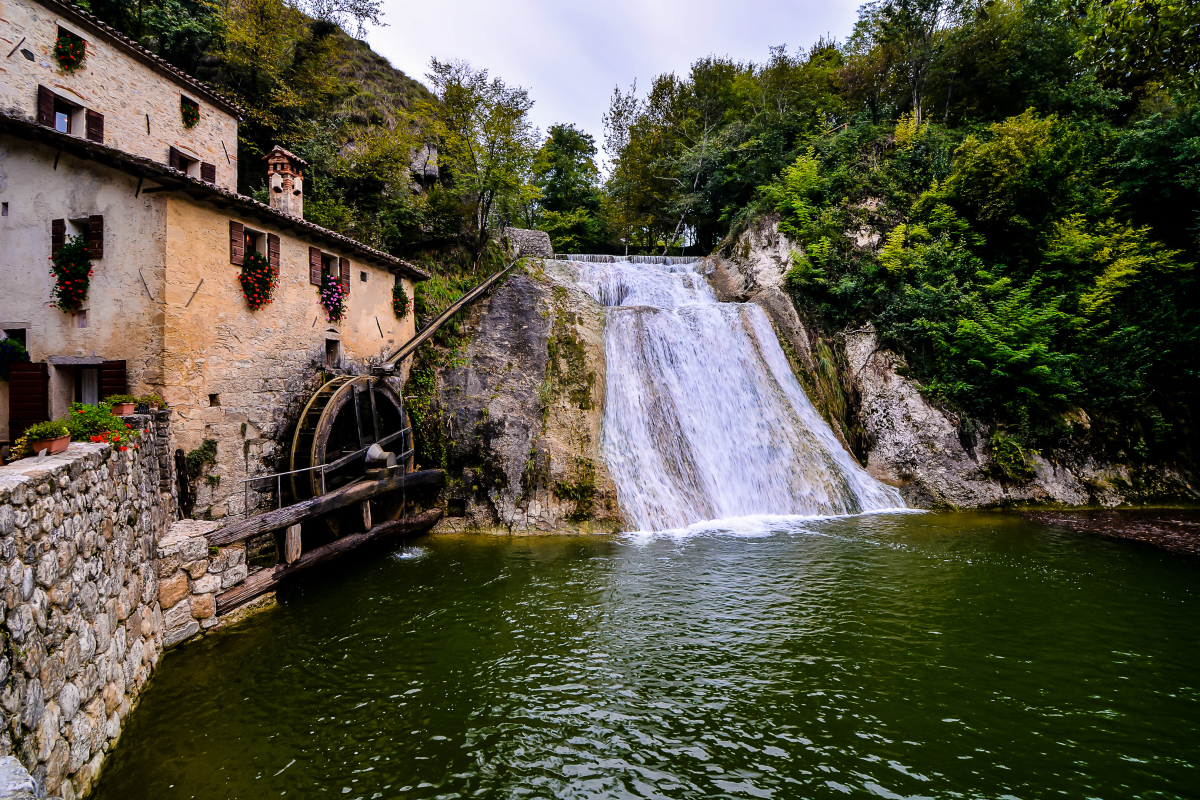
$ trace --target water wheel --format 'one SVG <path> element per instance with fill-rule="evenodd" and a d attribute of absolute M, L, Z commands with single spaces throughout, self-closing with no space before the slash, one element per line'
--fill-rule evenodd
<path fill-rule="evenodd" d="M 290 488 L 294 501 L 305 500 L 371 477 L 367 472 L 382 468 L 384 464 L 368 462 L 366 451 L 372 444 L 379 444 L 382 449 L 396 454 L 401 471 L 411 450 L 412 441 L 401 398 L 386 382 L 369 376 L 342 376 L 330 380 L 315 393 L 303 409 L 294 434 L 288 471 L 307 470 L 290 476 Z M 326 470 L 308 468 L 326 464 Z"/>

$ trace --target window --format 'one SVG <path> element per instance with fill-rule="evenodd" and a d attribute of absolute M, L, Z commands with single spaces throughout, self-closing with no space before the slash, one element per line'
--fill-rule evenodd
<path fill-rule="evenodd" d="M 260 242 L 263 237 L 261 233 L 245 228 L 244 231 L 244 253 L 257 252 L 261 252 Z"/>
<path fill-rule="evenodd" d="M 28 350 L 27 329 L 23 328 L 3 329 L 4 338 L 12 339 L 20 343 L 22 347 Z"/>
<path fill-rule="evenodd" d="M 185 127 L 190 128 L 196 125 L 199 120 L 199 107 L 198 103 L 190 98 L 181 95 L 181 113 L 182 121 Z"/>
<path fill-rule="evenodd" d="M 74 119 L 81 108 L 68 103 L 60 98 L 54 98 L 54 123 L 53 127 L 60 132 L 70 134 L 78 132 L 78 123 Z"/>
<path fill-rule="evenodd" d="M 210 407 L 219 407 L 220 405 L 219 393 L 213 393 L 208 395 L 208 401 Z"/>
<path fill-rule="evenodd" d="M 9 206 L 8 202 L 3 202 L 0 206 L 0 216 L 9 216 Z"/>
<path fill-rule="evenodd" d="M 360 282 L 368 282 L 368 273 L 365 271 L 360 271 Z"/>
<path fill-rule="evenodd" d="M 198 175 L 198 167 L 199 161 L 184 153 L 174 147 L 169 147 L 168 160 L 168 166 L 194 177 Z"/>
<path fill-rule="evenodd" d="M 74 327 L 81 328 L 88 328 L 87 310 L 80 310 L 73 313 L 73 319 Z"/>
<path fill-rule="evenodd" d="M 77 367 L 75 374 L 75 401 L 95 406 L 100 400 L 100 369 L 96 367 Z"/>

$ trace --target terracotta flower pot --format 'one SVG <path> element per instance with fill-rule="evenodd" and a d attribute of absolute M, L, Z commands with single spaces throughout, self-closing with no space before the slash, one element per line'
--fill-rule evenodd
<path fill-rule="evenodd" d="M 134 403 L 114 403 L 111 408 L 113 414 L 117 416 L 124 416 L 134 413 L 135 405 Z"/>
<path fill-rule="evenodd" d="M 42 450 L 46 450 L 48 455 L 56 454 L 66 450 L 70 442 L 70 435 L 65 435 L 51 439 L 43 439 L 30 441 L 29 445 L 34 455 L 40 454 Z"/>

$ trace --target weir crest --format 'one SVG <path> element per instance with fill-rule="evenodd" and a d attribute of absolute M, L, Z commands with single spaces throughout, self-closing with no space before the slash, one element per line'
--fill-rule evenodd
<path fill-rule="evenodd" d="M 605 335 L 608 391 L 603 423 L 603 450 L 623 508 L 637 528 L 644 530 L 672 529 L 703 521 L 755 515 L 840 515 L 905 507 L 898 491 L 875 480 L 846 452 L 801 388 L 763 310 L 751 303 L 720 303 L 692 260 L 662 259 L 587 261 L 572 255 L 580 264 L 580 286 L 607 308 Z"/>

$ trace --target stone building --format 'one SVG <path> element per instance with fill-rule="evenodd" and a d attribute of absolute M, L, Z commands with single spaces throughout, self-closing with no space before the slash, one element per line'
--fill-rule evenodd
<path fill-rule="evenodd" d="M 242 510 L 238 480 L 274 468 L 275 447 L 303 402 L 330 371 L 361 372 L 415 334 L 412 313 L 398 319 L 392 307 L 393 286 L 402 286 L 412 308 L 413 283 L 429 276 L 406 262 L 303 220 L 304 161 L 278 147 L 260 165 L 269 189 L 270 205 L 236 193 L 238 107 L 211 88 L 166 63 L 78 7 L 53 0 L 0 0 L 1 42 L 14 53 L 0 67 L 0 331 L 24 341 L 34 363 L 15 367 L 10 382 L 0 382 L 0 438 L 15 438 L 33 421 L 62 417 L 74 401 L 93 402 L 112 392 L 159 393 L 173 410 L 175 446 L 190 452 L 208 438 L 217 441 L 217 461 L 201 488 L 196 509 L 217 516 Z M 51 256 L 71 235 L 86 238 L 93 272 L 84 307 L 68 314 L 52 306 Z M 253 311 L 243 297 L 239 276 L 246 252 L 261 251 L 280 272 L 272 303 Z M 323 274 L 333 275 L 348 293 L 343 319 L 329 322 L 318 295 Z M 56 41 L 83 41 L 84 61 L 75 70 L 63 70 L 55 56 Z"/>

